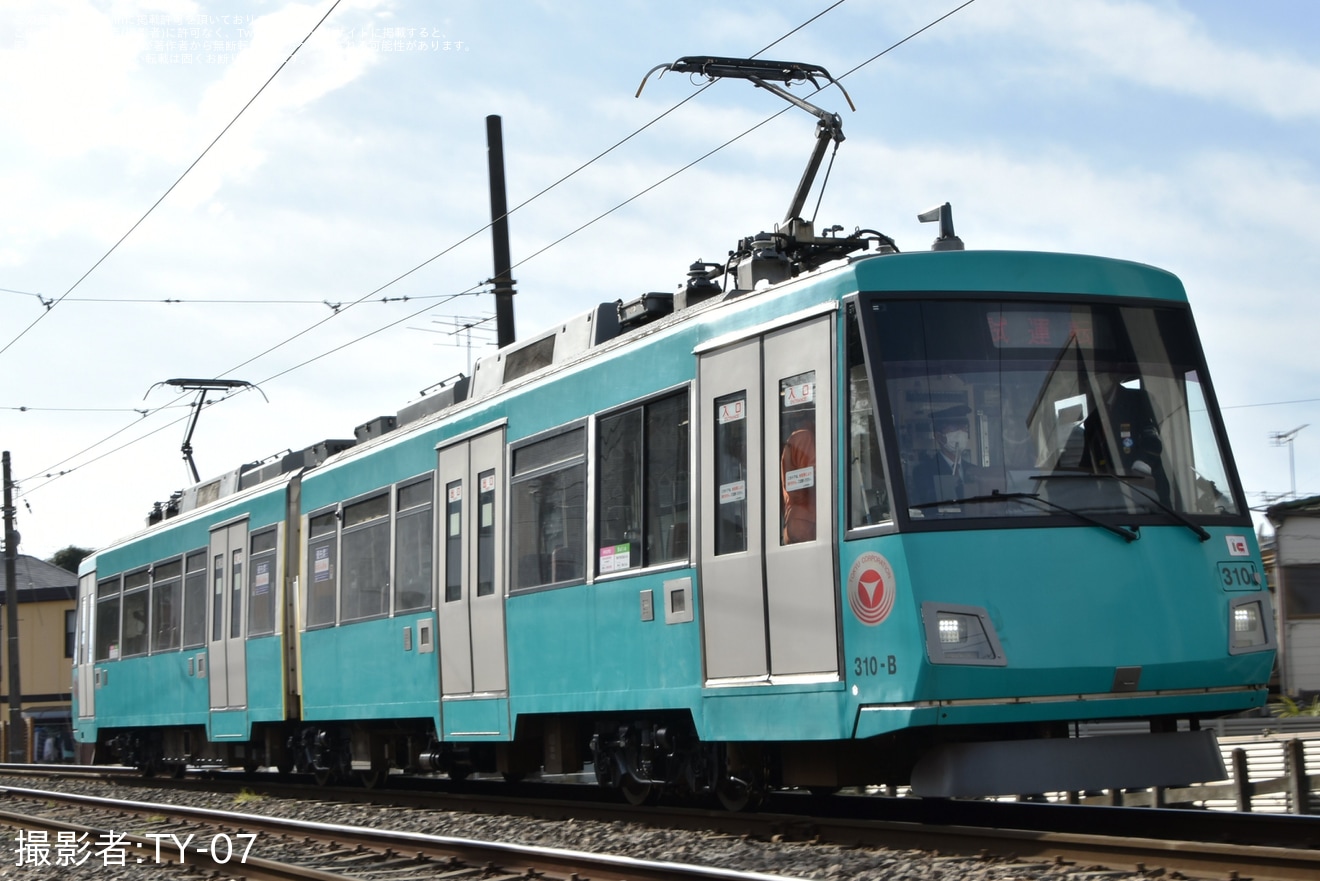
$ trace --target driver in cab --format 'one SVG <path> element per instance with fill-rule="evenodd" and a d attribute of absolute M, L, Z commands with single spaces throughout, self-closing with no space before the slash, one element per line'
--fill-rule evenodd
<path fill-rule="evenodd" d="M 915 506 L 935 502 L 952 502 L 976 493 L 980 477 L 980 469 L 969 461 L 971 441 L 968 417 L 971 409 L 965 405 L 957 405 L 933 413 L 931 417 L 935 451 L 920 461 L 914 469 L 910 494 L 910 503 Z"/>

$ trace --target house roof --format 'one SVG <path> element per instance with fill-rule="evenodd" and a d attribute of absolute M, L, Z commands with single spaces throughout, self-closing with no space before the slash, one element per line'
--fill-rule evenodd
<path fill-rule="evenodd" d="M 15 575 L 20 602 L 38 602 L 58 600 L 72 600 L 76 598 L 78 580 L 76 574 L 32 556 L 19 554 L 16 559 Z M 4 566 L 0 564 L 0 603 L 8 594 L 8 585 Z"/>

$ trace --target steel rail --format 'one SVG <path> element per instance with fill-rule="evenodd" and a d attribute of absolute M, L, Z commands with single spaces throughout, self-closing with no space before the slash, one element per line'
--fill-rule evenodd
<path fill-rule="evenodd" d="M 332 842 L 366 846 L 390 852 L 416 854 L 418 858 L 453 859 L 479 866 L 494 862 L 503 867 L 518 866 L 507 870 L 514 875 L 531 871 L 568 877 L 585 875 L 630 881 L 785 881 L 792 877 L 562 849 L 343 825 L 150 802 L 127 801 L 87 795 L 4 786 L 0 793 L 18 798 L 35 799 L 117 811 L 179 817 L 215 825 Z M 348 877 L 331 873 L 323 881 Z M 235 872 L 221 863 L 218 870 L 229 873 Z M 255 865 L 251 856 L 247 864 Z"/>

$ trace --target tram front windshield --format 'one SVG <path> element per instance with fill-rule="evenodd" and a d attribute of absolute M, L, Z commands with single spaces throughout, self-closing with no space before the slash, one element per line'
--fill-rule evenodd
<path fill-rule="evenodd" d="M 1065 518 L 1075 522 L 1078 515 L 1129 515 L 1135 523 L 1242 517 L 1203 384 L 1204 368 L 1188 309 L 1168 306 L 1017 302 L 971 299 L 876 300 L 862 310 L 869 319 L 878 376 L 886 391 L 897 449 L 890 473 L 902 476 L 908 516 L 913 523 L 978 518 Z"/>

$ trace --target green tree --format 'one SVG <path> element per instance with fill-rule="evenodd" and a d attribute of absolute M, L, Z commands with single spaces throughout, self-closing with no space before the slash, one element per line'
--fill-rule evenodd
<path fill-rule="evenodd" d="M 1310 705 L 1306 705 L 1299 701 L 1287 696 L 1281 696 L 1280 701 L 1269 705 L 1273 715 L 1280 718 L 1309 716 L 1310 717 L 1320 717 L 1320 696 L 1314 697 Z"/>
<path fill-rule="evenodd" d="M 46 561 L 76 574 L 82 560 L 91 554 L 94 550 L 71 545 L 58 551 Z"/>

